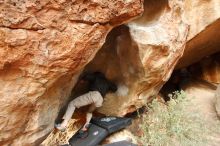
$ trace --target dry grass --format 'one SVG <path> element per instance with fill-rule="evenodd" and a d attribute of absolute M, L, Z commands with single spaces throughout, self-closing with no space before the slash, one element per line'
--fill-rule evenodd
<path fill-rule="evenodd" d="M 183 109 L 189 107 L 189 102 L 186 98 L 186 94 L 182 91 L 178 92 L 174 92 L 171 96 L 170 94 L 171 100 L 165 105 L 155 99 L 149 106 L 149 112 L 143 116 L 143 120 L 140 126 L 143 132 L 143 136 L 139 139 L 144 146 L 208 146 L 210 141 L 209 136 L 213 131 L 217 131 L 219 125 L 212 125 L 210 128 L 210 124 L 206 124 L 204 119 L 196 112 L 194 113 L 190 113 Z"/>

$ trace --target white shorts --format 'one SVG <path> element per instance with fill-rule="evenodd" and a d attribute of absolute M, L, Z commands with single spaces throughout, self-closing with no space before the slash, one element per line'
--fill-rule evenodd
<path fill-rule="evenodd" d="M 101 107 L 103 102 L 103 98 L 101 94 L 99 93 L 101 92 L 95 91 L 91 91 L 87 93 L 80 96 L 76 98 L 72 101 L 72 104 L 77 108 L 91 104 L 93 104 L 97 107 Z"/>

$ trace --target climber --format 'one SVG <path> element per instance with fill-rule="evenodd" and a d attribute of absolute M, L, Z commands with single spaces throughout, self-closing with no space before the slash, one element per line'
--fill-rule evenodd
<path fill-rule="evenodd" d="M 63 121 L 59 124 L 55 124 L 55 127 L 59 130 L 63 131 L 65 130 L 69 120 L 70 120 L 76 108 L 79 108 L 83 106 L 90 105 L 89 109 L 86 116 L 86 122 L 81 130 L 82 130 L 82 132 L 89 130 L 88 129 L 89 124 L 92 117 L 92 112 L 95 111 L 96 108 L 101 107 L 103 102 L 103 98 L 106 94 L 106 93 L 110 91 L 114 92 L 117 90 L 117 86 L 113 83 L 111 81 L 107 80 L 103 73 L 99 72 L 96 72 L 92 73 L 86 74 L 81 78 L 80 82 L 87 81 L 88 83 L 89 92 L 78 97 L 71 101 L 68 105 L 66 112 L 63 117 Z"/>

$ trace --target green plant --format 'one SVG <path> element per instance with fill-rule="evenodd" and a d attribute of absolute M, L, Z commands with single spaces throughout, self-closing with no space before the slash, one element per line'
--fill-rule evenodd
<path fill-rule="evenodd" d="M 143 131 L 143 135 L 140 139 L 141 143 L 145 146 L 200 146 L 207 145 L 208 141 L 208 137 L 213 131 L 217 127 L 209 127 L 201 117 L 198 112 L 190 112 L 184 109 L 191 107 L 189 100 L 186 98 L 186 94 L 182 91 L 177 91 L 170 95 L 170 101 L 166 105 L 162 103 L 155 99 L 149 106 L 149 110 L 142 118 L 142 122 L 140 125 L 141 130 Z"/>

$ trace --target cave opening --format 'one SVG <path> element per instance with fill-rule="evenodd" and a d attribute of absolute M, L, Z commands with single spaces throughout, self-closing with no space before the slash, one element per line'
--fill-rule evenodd
<path fill-rule="evenodd" d="M 170 99 L 168 95 L 176 91 L 185 90 L 187 86 L 188 86 L 194 82 L 201 83 L 200 85 L 211 89 L 216 90 L 216 86 L 219 84 L 220 78 L 219 72 L 220 68 L 220 54 L 218 51 L 217 53 L 203 57 L 202 59 L 197 62 L 186 67 L 174 70 L 170 78 L 164 85 L 160 91 L 161 94 L 165 101 L 169 101 L 169 99 Z"/>
<path fill-rule="evenodd" d="M 114 28 L 109 32 L 103 45 L 92 60 L 87 64 L 81 74 L 81 75 L 97 71 L 104 73 L 107 79 L 117 84 L 118 88 L 117 92 L 112 94 L 108 94 L 105 99 L 104 105 L 97 111 L 106 115 L 125 115 L 136 110 L 136 104 L 140 103 L 134 103 L 128 101 L 132 100 L 132 96 L 139 96 L 145 88 L 143 87 L 139 90 L 140 82 L 142 86 L 149 83 L 143 81 L 143 76 L 145 76 L 145 71 L 142 59 L 144 58 L 144 54 L 140 52 L 140 47 L 131 36 L 128 25 L 121 25 Z M 136 24 L 141 25 L 139 26 L 153 25 L 157 24 L 166 11 L 169 11 L 169 5 L 168 0 L 161 0 L 157 1 L 149 0 L 144 2 L 144 12 L 142 16 L 135 19 Z M 78 81 L 73 88 L 71 95 L 68 100 L 60 111 L 58 118 L 59 119 L 64 112 L 66 108 L 68 103 L 75 98 L 87 92 L 86 85 L 80 84 Z M 115 111 L 111 111 L 107 109 L 115 109 Z M 124 108 L 128 111 L 123 111 Z M 148 87 L 152 86 L 150 83 Z M 148 92 L 153 92 L 152 90 Z M 128 102 L 129 104 L 124 103 Z M 82 110 L 87 108 L 83 108 Z"/>
<path fill-rule="evenodd" d="M 130 38 L 129 28 L 125 25 L 120 25 L 110 31 L 106 38 L 106 40 L 102 47 L 96 54 L 94 58 L 86 65 L 72 91 L 71 95 L 66 103 L 60 111 L 58 116 L 56 122 L 59 123 L 67 108 L 68 103 L 75 98 L 88 92 L 88 83 L 84 83 L 80 82 L 80 78 L 84 75 L 88 73 L 99 72 L 103 73 L 107 79 L 115 83 L 118 88 L 117 92 L 113 93 L 109 93 L 104 97 L 104 101 L 108 101 L 103 103 L 104 105 L 95 112 L 94 112 L 96 116 L 111 115 L 115 115 L 116 111 L 110 111 L 107 109 L 111 108 L 112 110 L 112 105 L 120 106 L 119 104 L 123 102 L 129 93 L 129 89 L 133 84 L 136 79 L 137 81 L 139 77 L 143 72 L 139 65 L 140 65 L 139 55 L 138 49 L 132 49 L 130 48 L 137 44 L 132 44 L 131 37 Z M 77 109 L 73 116 L 77 118 L 81 118 L 85 120 L 85 114 L 89 107 L 90 106 L 86 106 L 81 108 Z"/>
<path fill-rule="evenodd" d="M 81 74 L 81 75 L 97 71 L 104 73 L 107 79 L 117 84 L 118 88 L 117 92 L 112 94 L 108 94 L 105 98 L 106 101 L 102 107 L 97 112 L 107 115 L 125 115 L 131 111 L 132 112 L 138 109 L 130 103 L 129 107 L 123 108 L 129 111 L 119 112 L 123 109 L 122 105 L 126 103 L 126 99 L 132 99 L 127 96 L 139 96 L 140 92 L 145 89 L 138 89 L 138 85 L 143 79 L 145 73 L 141 59 L 144 55 L 140 51 L 135 41 L 133 41 L 127 25 L 121 25 L 114 28 L 109 32 L 103 45 L 92 60 L 87 64 Z M 168 0 L 160 0 L 158 1 L 151 0 L 147 1 L 144 1 L 144 14 L 140 17 L 135 20 L 139 26 L 152 25 L 158 22 L 160 18 L 167 9 L 169 9 Z M 86 84 L 81 84 L 78 81 L 73 88 L 71 95 L 66 103 L 60 111 L 58 118 L 59 119 L 66 109 L 68 103 L 75 98 L 87 92 Z M 81 111 L 83 114 L 87 107 L 76 110 Z M 115 109 L 115 111 L 111 111 L 107 109 Z M 148 84 L 146 81 L 141 84 Z M 117 107 L 121 108 L 117 112 Z"/>
<path fill-rule="evenodd" d="M 219 43 L 220 33 L 217 31 L 220 27 L 220 21 L 219 19 L 214 22 L 208 26 L 201 32 L 196 36 L 193 39 L 190 33 L 188 37 L 188 39 L 189 39 L 184 50 L 184 54 L 183 55 L 178 62 L 170 78 L 164 85 L 160 92 L 165 99 L 165 100 L 169 100 L 169 97 L 167 95 L 177 90 L 185 89 L 187 85 L 197 82 L 197 86 L 199 82 L 208 88 L 212 90 L 215 90 L 217 85 L 220 83 L 220 73 L 219 75 L 220 67 L 220 41 Z M 188 80 L 188 81 L 184 83 L 183 80 Z M 184 75 L 184 71 L 186 75 Z"/>

